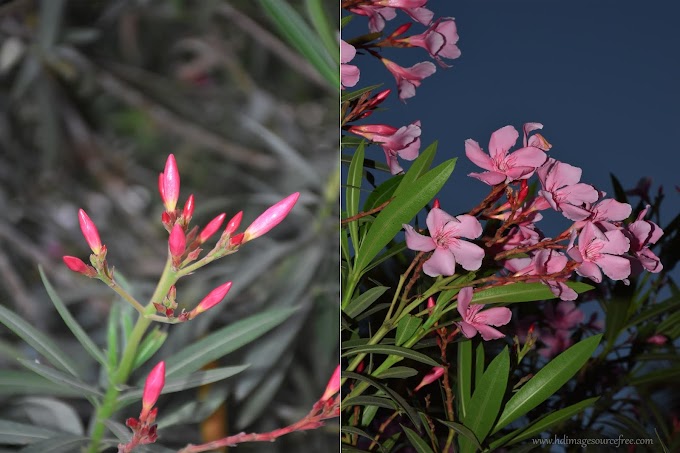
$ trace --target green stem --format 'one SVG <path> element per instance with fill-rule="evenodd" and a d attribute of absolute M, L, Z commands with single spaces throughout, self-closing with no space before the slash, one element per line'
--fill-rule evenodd
<path fill-rule="evenodd" d="M 104 421 L 108 420 L 116 409 L 118 396 L 121 386 L 126 383 L 131 373 L 139 345 L 148 327 L 152 321 L 144 316 L 155 313 L 154 301 L 160 301 L 169 291 L 171 286 L 175 284 L 178 278 L 178 274 L 172 270 L 172 262 L 169 257 L 155 291 L 148 305 L 143 308 L 131 333 L 117 369 L 110 373 L 109 385 L 101 405 L 97 408 L 95 422 L 92 432 L 92 440 L 88 449 L 88 453 L 97 453 L 105 430 Z"/>

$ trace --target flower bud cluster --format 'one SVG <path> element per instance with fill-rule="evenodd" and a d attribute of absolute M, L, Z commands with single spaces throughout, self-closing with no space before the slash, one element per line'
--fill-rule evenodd
<path fill-rule="evenodd" d="M 145 382 L 142 399 L 142 409 L 138 418 L 131 417 L 126 420 L 126 424 L 133 432 L 133 437 L 129 443 L 119 445 L 119 453 L 124 453 L 131 452 L 138 445 L 142 445 L 154 443 L 157 439 L 157 426 L 155 422 L 158 410 L 154 407 L 160 395 L 165 383 L 165 364 L 162 360 L 150 372 Z"/>

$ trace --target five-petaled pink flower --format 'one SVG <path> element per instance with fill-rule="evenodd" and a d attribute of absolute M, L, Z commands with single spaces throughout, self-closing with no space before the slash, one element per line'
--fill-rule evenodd
<path fill-rule="evenodd" d="M 568 259 L 564 254 L 552 249 L 540 249 L 534 254 L 532 258 L 518 258 L 507 260 L 503 265 L 512 272 L 514 276 L 527 275 L 536 275 L 538 280 L 549 287 L 552 293 L 564 300 L 575 300 L 578 295 L 572 288 L 568 287 L 564 281 L 554 279 L 544 278 L 544 276 L 562 272 L 568 263 Z M 562 276 L 566 279 L 571 273 L 570 271 L 567 275 Z"/>
<path fill-rule="evenodd" d="M 660 272 L 663 268 L 661 261 L 649 247 L 660 239 L 664 232 L 656 223 L 644 219 L 650 207 L 649 205 L 642 210 L 638 216 L 636 221 L 629 225 L 624 231 L 630 240 L 630 254 L 634 256 L 639 264 L 635 272 L 641 271 L 640 266 L 650 272 L 655 273 Z"/>
<path fill-rule="evenodd" d="M 598 198 L 598 192 L 593 186 L 579 182 L 581 177 L 581 169 L 551 158 L 536 172 L 543 189 L 538 192 L 552 208 L 563 213 L 566 218 L 575 221 L 584 220 L 592 214 L 584 208 L 582 204 L 595 202 Z"/>
<path fill-rule="evenodd" d="M 463 334 L 467 338 L 472 338 L 479 332 L 483 339 L 487 341 L 504 337 L 505 335 L 491 326 L 501 326 L 505 325 L 511 320 L 512 314 L 508 308 L 504 307 L 495 307 L 482 311 L 484 304 L 469 305 L 472 299 L 473 291 L 472 287 L 466 287 L 461 289 L 458 295 L 458 302 L 457 309 L 462 318 L 457 324 Z"/>
<path fill-rule="evenodd" d="M 399 99 L 404 100 L 415 96 L 415 90 L 421 83 L 423 79 L 430 76 L 436 72 L 436 66 L 430 62 L 420 62 L 409 68 L 405 68 L 383 57 L 382 60 L 388 70 L 392 73 L 396 80 L 398 87 Z"/>
<path fill-rule="evenodd" d="M 621 255 L 629 250 L 630 242 L 620 230 L 612 230 L 603 232 L 589 221 L 582 229 L 578 238 L 578 245 L 574 246 L 575 235 L 572 235 L 568 250 L 569 256 L 580 264 L 576 269 L 577 273 L 598 283 L 602 282 L 602 272 L 613 280 L 625 280 L 631 273 L 630 261 Z"/>
<path fill-rule="evenodd" d="M 456 45 L 459 39 L 455 22 L 452 18 L 440 18 L 423 33 L 398 40 L 396 42 L 403 42 L 411 46 L 424 48 L 441 66 L 448 66 L 441 61 L 441 58 L 454 59 L 458 58 L 461 54 L 460 50 Z"/>
<path fill-rule="evenodd" d="M 420 136 L 421 134 L 420 121 L 416 121 L 411 124 L 398 129 L 392 126 L 382 124 L 378 125 L 373 125 L 351 126 L 348 130 L 353 133 L 359 135 L 379 144 L 383 149 L 391 174 L 397 174 L 403 171 L 402 167 L 398 163 L 397 156 L 405 160 L 411 161 L 418 157 L 420 146 Z"/>
<path fill-rule="evenodd" d="M 485 153 L 476 141 L 469 139 L 465 141 L 465 151 L 468 158 L 474 163 L 487 171 L 480 173 L 470 173 L 469 176 L 476 178 L 490 185 L 495 185 L 505 182 L 510 182 L 521 179 L 528 179 L 547 159 L 546 153 L 537 147 L 529 146 L 519 149 L 508 155 L 509 149 L 514 146 L 520 135 L 514 127 L 508 125 L 492 133 L 489 144 L 489 156 Z"/>
<path fill-rule="evenodd" d="M 482 232 L 481 224 L 474 216 L 466 215 L 452 216 L 438 208 L 432 208 L 426 219 L 430 237 L 422 235 L 411 226 L 404 223 L 407 247 L 412 250 L 428 252 L 434 250 L 432 256 L 424 263 L 423 268 L 424 273 L 433 277 L 441 275 L 450 276 L 455 273 L 456 262 L 467 270 L 476 270 L 480 268 L 484 255 L 484 250 L 477 245 L 460 239 L 464 238 L 473 239 L 480 236 Z"/>
<path fill-rule="evenodd" d="M 595 224 L 602 230 L 606 231 L 620 228 L 612 222 L 620 222 L 629 217 L 633 209 L 630 204 L 620 202 L 614 199 L 604 199 L 592 206 L 588 203 L 583 207 L 590 213 L 586 220 Z M 576 222 L 575 226 L 579 228 L 585 224 L 585 220 L 581 222 Z"/>
<path fill-rule="evenodd" d="M 358 81 L 360 76 L 360 72 L 358 66 L 347 64 L 355 57 L 356 51 L 355 47 L 341 39 L 340 46 L 340 59 L 341 89 L 345 89 L 347 87 L 354 87 Z"/>

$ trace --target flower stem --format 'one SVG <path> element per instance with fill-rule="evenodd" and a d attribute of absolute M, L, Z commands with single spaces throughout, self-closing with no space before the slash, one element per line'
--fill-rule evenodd
<path fill-rule="evenodd" d="M 97 453 L 105 430 L 104 422 L 109 419 L 116 409 L 120 385 L 126 383 L 131 373 L 139 345 L 146 331 L 152 320 L 144 316 L 154 314 L 155 308 L 152 303 L 162 299 L 176 282 L 179 277 L 172 269 L 172 261 L 169 257 L 155 291 L 146 307 L 141 306 L 142 310 L 131 333 L 116 371 L 110 370 L 109 386 L 103 399 L 95 414 L 96 419 L 92 431 L 92 440 L 88 449 L 88 453 Z"/>

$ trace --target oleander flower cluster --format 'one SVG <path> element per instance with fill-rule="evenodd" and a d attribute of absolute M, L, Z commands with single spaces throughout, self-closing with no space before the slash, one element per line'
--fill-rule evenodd
<path fill-rule="evenodd" d="M 359 82 L 360 70 L 356 64 L 350 64 L 358 54 L 365 54 L 377 58 L 395 79 L 399 99 L 403 101 L 416 96 L 416 90 L 425 80 L 436 72 L 436 65 L 429 61 L 423 61 L 409 67 L 405 67 L 383 56 L 381 51 L 386 48 L 422 48 L 440 67 L 449 67 L 443 59 L 456 59 L 462 54 L 457 46 L 459 37 L 454 19 L 449 17 L 434 18 L 434 13 L 426 8 L 427 0 L 348 0 L 341 2 L 342 7 L 353 14 L 367 17 L 370 34 L 347 40 L 341 40 L 341 89 L 354 86 Z M 379 145 L 383 149 L 387 166 L 393 175 L 403 171 L 398 159 L 411 161 L 418 157 L 420 146 L 421 124 L 417 120 L 407 125 L 399 127 L 383 124 L 349 125 L 355 121 L 368 117 L 389 94 L 392 90 L 384 90 L 372 96 L 370 91 L 360 98 L 348 103 L 343 120 L 343 129 Z M 387 21 L 406 16 L 409 20 L 388 34 L 383 33 Z M 414 24 L 427 27 L 421 34 L 407 34 Z"/>

